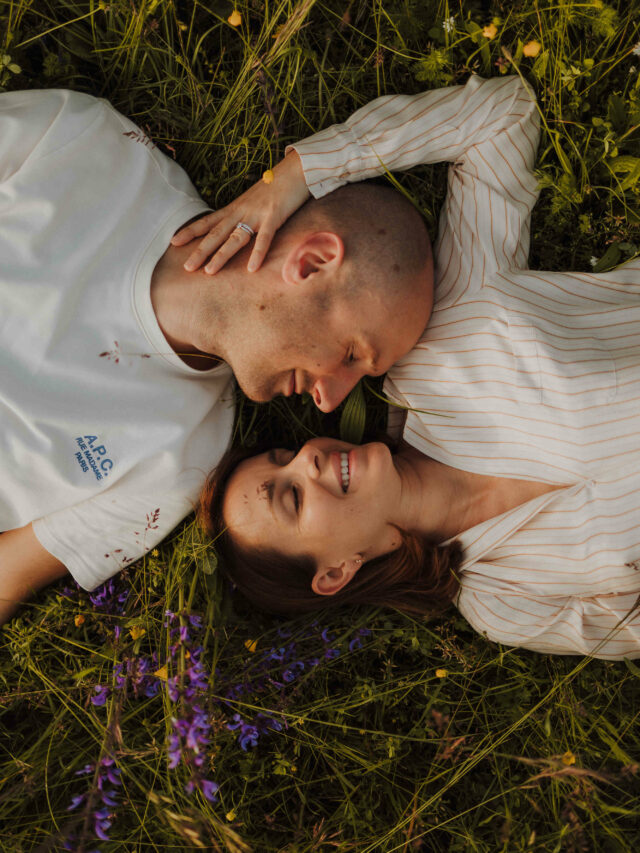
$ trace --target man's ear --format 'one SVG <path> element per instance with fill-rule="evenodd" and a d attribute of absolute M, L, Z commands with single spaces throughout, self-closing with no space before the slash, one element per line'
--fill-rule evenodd
<path fill-rule="evenodd" d="M 298 285 L 303 283 L 312 275 L 320 272 L 332 275 L 340 268 L 344 257 L 344 244 L 340 236 L 332 232 L 326 231 L 319 231 L 302 238 L 294 245 L 285 259 L 282 270 L 282 278 L 287 284 Z"/>
<path fill-rule="evenodd" d="M 349 583 L 363 563 L 363 557 L 358 554 L 351 559 L 340 562 L 337 566 L 331 566 L 317 569 L 311 584 L 313 592 L 319 595 L 333 595 Z"/>

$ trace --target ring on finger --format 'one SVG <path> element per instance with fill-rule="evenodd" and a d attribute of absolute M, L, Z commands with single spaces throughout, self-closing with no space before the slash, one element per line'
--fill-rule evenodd
<path fill-rule="evenodd" d="M 240 229 L 244 231 L 252 237 L 256 236 L 255 235 L 255 231 L 247 224 L 243 222 L 238 222 L 235 229 Z"/>

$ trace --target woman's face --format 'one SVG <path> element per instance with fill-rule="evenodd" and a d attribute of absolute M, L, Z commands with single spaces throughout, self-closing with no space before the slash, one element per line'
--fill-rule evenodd
<path fill-rule="evenodd" d="M 400 479 L 388 447 L 380 442 L 357 446 L 326 437 L 308 441 L 298 453 L 282 449 L 275 449 L 242 462 L 229 480 L 223 504 L 224 519 L 236 541 L 246 546 L 272 548 L 291 556 L 310 555 L 315 561 L 319 570 L 335 569 L 333 580 L 345 579 L 338 569 L 352 570 L 347 582 L 363 562 L 393 550 L 400 545 L 400 535 L 391 522 L 400 499 Z M 330 594 L 335 591 L 328 582 L 327 589 L 313 587 L 316 592 Z"/>

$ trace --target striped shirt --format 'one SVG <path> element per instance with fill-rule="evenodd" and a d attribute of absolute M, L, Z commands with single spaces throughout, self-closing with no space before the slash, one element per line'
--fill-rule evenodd
<path fill-rule="evenodd" d="M 425 163 L 449 160 L 448 188 L 435 245 L 435 305 L 428 327 L 418 345 L 389 371 L 385 388 L 391 400 L 409 408 L 403 438 L 428 456 L 453 467 L 480 474 L 563 485 L 464 532 L 460 538 L 465 548 L 457 606 L 473 627 L 494 641 L 553 654 L 590 654 L 603 658 L 640 657 L 640 512 L 640 258 L 602 274 L 532 271 L 527 268 L 531 211 L 538 195 L 533 170 L 539 134 L 537 106 L 527 87 L 516 77 L 486 80 L 473 76 L 467 84 L 411 96 L 385 96 L 357 111 L 345 124 L 331 127 L 296 145 L 311 193 L 318 198 L 342 184 Z"/>

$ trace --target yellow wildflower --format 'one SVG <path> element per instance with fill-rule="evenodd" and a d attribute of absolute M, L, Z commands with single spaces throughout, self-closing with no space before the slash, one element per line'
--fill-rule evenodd
<path fill-rule="evenodd" d="M 491 23 L 483 28 L 482 35 L 486 38 L 490 40 L 496 36 L 497 32 L 497 28 L 495 24 Z"/>
<path fill-rule="evenodd" d="M 168 671 L 166 663 L 160 668 L 153 673 L 154 676 L 161 679 L 166 681 L 168 677 Z"/>
<path fill-rule="evenodd" d="M 227 813 L 226 816 L 227 821 L 233 821 L 236 817 L 236 813 L 234 809 L 233 809 Z"/>
<path fill-rule="evenodd" d="M 74 621 L 76 627 L 80 627 L 85 622 L 85 618 L 83 615 L 79 614 L 75 616 Z"/>
<path fill-rule="evenodd" d="M 159 550 L 156 548 L 154 548 L 151 552 L 151 556 L 155 558 L 159 557 Z"/>
<path fill-rule="evenodd" d="M 273 170 L 269 169 L 263 173 L 262 178 L 263 182 L 267 184 L 269 184 L 273 183 L 274 179 L 274 175 Z"/>
<path fill-rule="evenodd" d="M 240 13 L 237 9 L 234 9 L 231 14 L 228 18 L 228 23 L 232 26 L 237 27 L 241 25 L 242 21 L 242 17 Z"/>
<path fill-rule="evenodd" d="M 567 766 L 572 765 L 576 763 L 576 756 L 569 750 L 563 754 L 562 759 L 562 763 Z"/>
<path fill-rule="evenodd" d="M 146 633 L 146 629 L 139 625 L 136 625 L 131 628 L 129 632 L 130 636 L 134 641 L 139 639 Z"/>
<path fill-rule="evenodd" d="M 247 639 L 244 644 L 246 648 L 247 648 L 249 652 L 253 653 L 256 651 L 257 645 L 257 640 L 253 640 Z"/>
<path fill-rule="evenodd" d="M 541 48 L 541 45 L 537 40 L 533 40 L 524 45 L 523 49 L 523 53 L 525 57 L 535 58 L 540 52 Z"/>
<path fill-rule="evenodd" d="M 442 669 L 438 668 L 440 669 L 436 669 L 435 674 L 437 678 L 443 678 L 447 677 L 448 673 L 448 669 Z"/>

